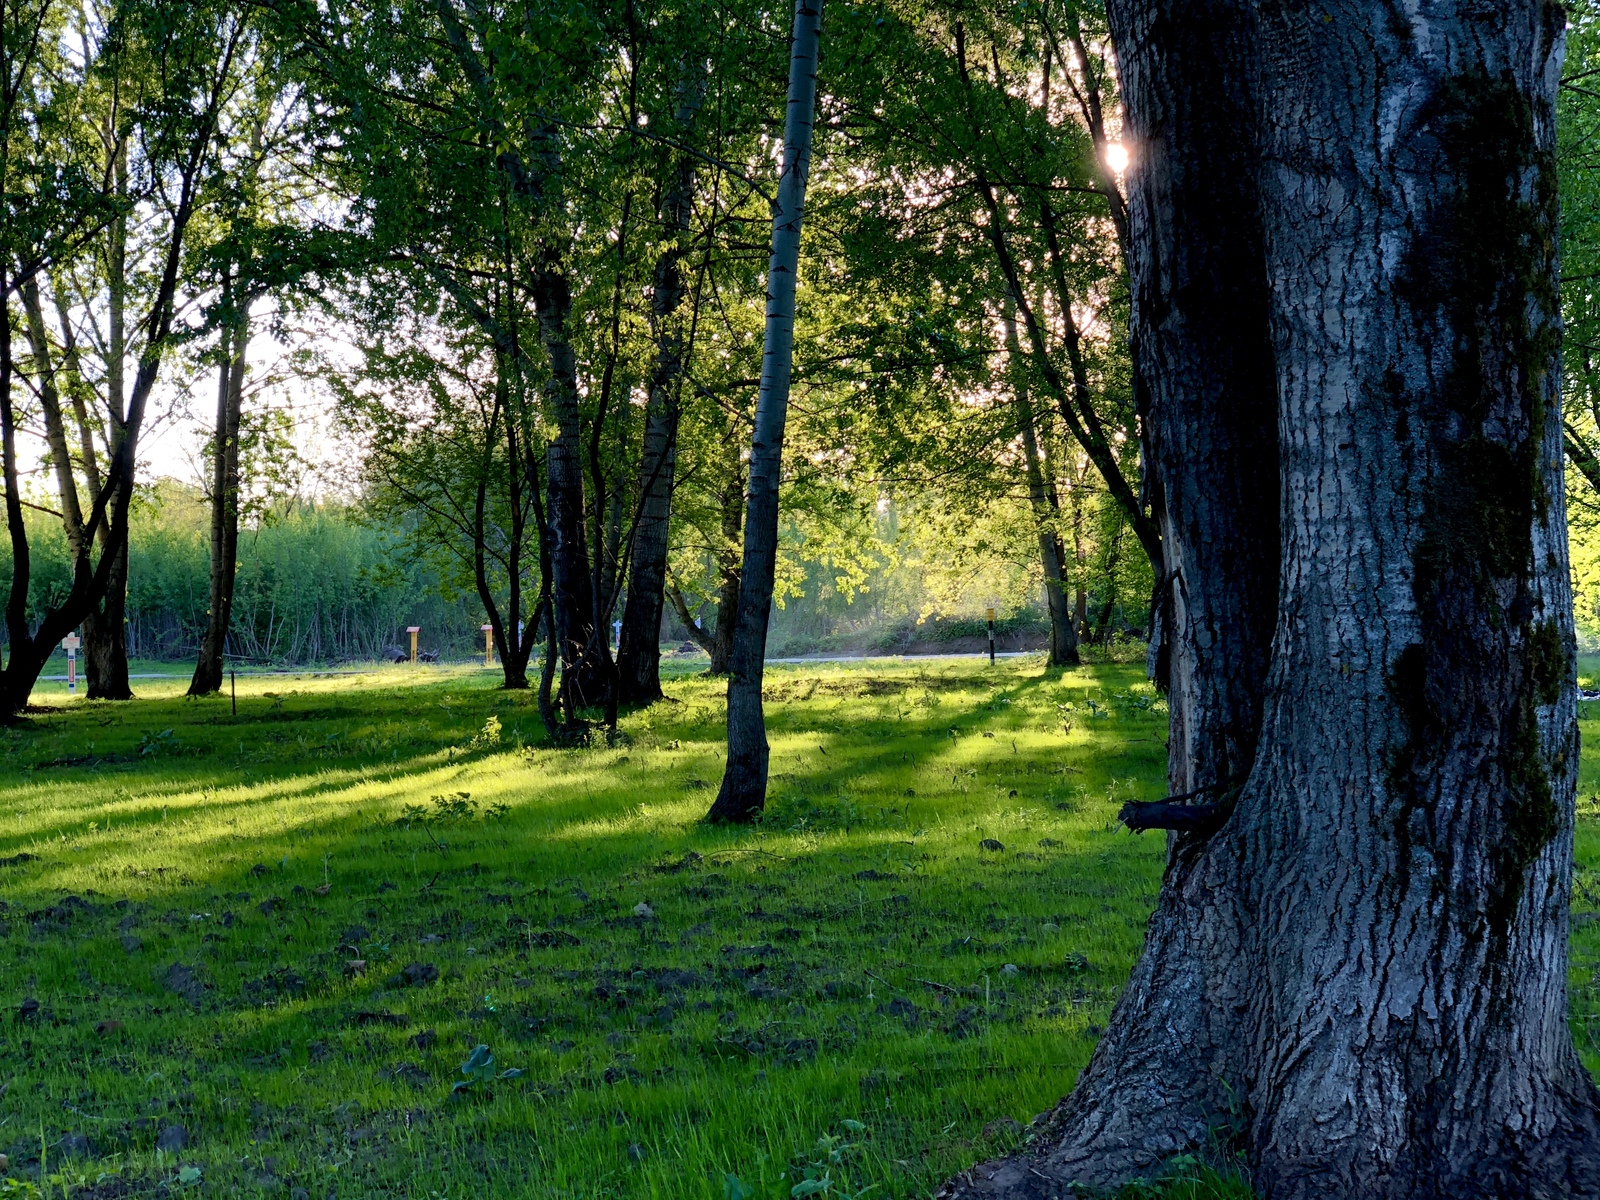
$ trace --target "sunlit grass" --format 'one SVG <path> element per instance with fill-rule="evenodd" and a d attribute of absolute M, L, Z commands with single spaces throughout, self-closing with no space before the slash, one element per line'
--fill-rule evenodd
<path fill-rule="evenodd" d="M 1070 1089 L 1134 960 L 1159 882 L 1164 843 L 1119 832 L 1113 817 L 1123 800 L 1162 794 L 1165 709 L 1134 667 L 1054 672 L 1024 661 L 842 664 L 771 669 L 772 806 L 762 827 L 736 832 L 700 825 L 722 771 L 721 683 L 673 679 L 670 701 L 623 718 L 624 746 L 546 749 L 531 697 L 501 693 L 481 669 L 396 667 L 359 674 L 239 678 L 237 699 L 183 700 L 184 679 L 140 681 L 134 704 L 90 704 L 54 687 L 26 726 L 0 733 L 0 859 L 35 856 L 1 869 L 0 1146 L 19 1175 L 89 1139 L 67 1172 L 152 1189 L 188 1166 L 206 1193 L 306 1190 L 309 1195 L 725 1197 L 732 1174 L 757 1197 L 785 1198 L 805 1170 L 830 1172 L 830 1195 L 926 1196 L 951 1172 L 1019 1145 L 1023 1125 Z M 1580 924 L 1574 946 L 1575 1021 L 1589 1066 L 1600 1062 L 1587 1031 L 1600 930 Z M 524 1074 L 450 1093 L 475 1044 Z M 1586 818 L 1579 838 L 1580 888 L 1600 862 L 1595 823 Z M 1199 1173 L 1171 1196 L 1230 1196 L 1230 1184 Z M 412 962 L 437 967 L 439 979 L 410 988 L 388 982 Z M 178 1124 L 189 1137 L 183 1151 L 156 1151 L 160 1130 Z M 192 969 L 202 988 L 187 998 L 173 963 Z M 28 997 L 41 1007 L 28 1021 L 13 1020 Z"/>

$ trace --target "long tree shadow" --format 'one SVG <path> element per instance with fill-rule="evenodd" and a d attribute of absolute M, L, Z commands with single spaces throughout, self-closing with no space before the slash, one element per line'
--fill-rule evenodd
<path fill-rule="evenodd" d="M 1070 1085 L 1133 955 L 1159 870 L 1159 848 L 1107 832 L 1111 803 L 1090 795 L 1068 811 L 967 787 L 959 769 L 1056 752 L 1035 718 L 1015 715 L 1048 681 L 1011 679 L 954 713 L 948 705 L 914 721 L 792 709 L 774 713 L 774 743 L 810 796 L 850 791 L 864 816 L 851 826 L 714 830 L 698 823 L 719 742 L 715 703 L 636 722 L 631 748 L 564 752 L 462 745 L 496 706 L 461 705 L 409 755 L 381 764 L 331 751 L 289 765 L 146 757 L 144 774 L 26 777 L 28 802 L 2 844 L 45 853 L 0 874 L 9 909 L 3 999 L 16 1015 L 30 996 L 40 1008 L 3 1028 L 29 1127 L 46 1122 L 46 1142 L 79 1133 L 147 1175 L 167 1170 L 153 1150 L 163 1120 L 190 1131 L 209 1184 L 257 1186 L 262 1172 L 315 1191 L 476 1188 L 519 1195 L 611 1189 L 632 1195 L 717 1195 L 727 1170 L 778 1188 L 787 1161 L 848 1114 L 871 1124 L 861 1170 L 892 1192 L 924 1190 L 965 1160 L 997 1111 L 1026 1119 Z M 521 1078 L 469 1078 L 460 1069 L 479 1042 Z M 917 828 L 908 828 L 903 784 L 919 781 Z M 831 748 L 800 764 L 799 736 Z M 1008 846 L 998 853 L 979 846 L 978 825 Z M 182 779 L 141 780 L 180 767 Z"/>

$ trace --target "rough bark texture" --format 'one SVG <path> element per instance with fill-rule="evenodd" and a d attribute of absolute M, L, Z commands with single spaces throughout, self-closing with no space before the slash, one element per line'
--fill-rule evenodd
<path fill-rule="evenodd" d="M 221 689 L 225 666 L 226 640 L 230 626 L 237 562 L 240 479 L 239 466 L 239 434 L 249 334 L 247 316 L 226 336 L 230 351 L 219 371 L 217 415 L 213 431 L 209 603 L 206 625 L 188 695 L 211 695 Z"/>
<path fill-rule="evenodd" d="M 707 817 L 714 822 L 748 822 L 764 807 L 769 757 L 762 706 L 764 657 L 775 575 L 783 443 L 791 376 L 796 283 L 805 193 L 810 164 L 822 0 L 795 0 L 783 157 L 769 263 L 763 368 L 751 449 L 742 577 L 729 673 L 728 708 L 728 758 L 719 794 Z"/>
<path fill-rule="evenodd" d="M 1140 339 L 1152 337 L 1151 303 L 1190 304 L 1184 273 L 1150 273 L 1158 252 L 1183 260 L 1182 221 L 1204 213 L 1181 182 L 1189 167 L 1234 150 L 1239 129 L 1259 128 L 1259 205 L 1259 244 L 1267 275 L 1277 398 L 1281 538 L 1240 539 L 1226 572 L 1194 540 L 1216 497 L 1184 516 L 1184 489 L 1228 483 L 1212 458 L 1231 411 L 1196 396 L 1186 445 L 1153 397 L 1172 567 L 1173 779 L 1216 788 L 1227 818 L 1216 835 L 1177 837 L 1144 954 L 1076 1091 L 1057 1111 L 1036 1157 L 983 1166 L 948 1184 L 946 1195 L 1052 1196 L 1158 1171 L 1162 1159 L 1234 1137 L 1266 1198 L 1428 1199 L 1600 1196 L 1600 1101 L 1570 1042 L 1565 989 L 1576 741 L 1558 391 L 1553 112 L 1563 15 L 1541 0 L 1434 7 L 1422 15 L 1373 1 L 1332 4 L 1113 4 L 1112 13 L 1135 142 L 1135 275 Z M 1236 660 L 1265 647 L 1231 576 L 1259 561 L 1279 565 L 1275 629 L 1265 678 Z M 1253 93 L 1262 119 L 1188 124 Z M 1223 188 L 1230 172 L 1216 169 L 1197 186 Z"/>
<path fill-rule="evenodd" d="M 583 451 L 576 359 L 567 328 L 571 315 L 571 291 L 565 276 L 552 267 L 540 273 L 532 287 L 542 340 L 551 367 L 545 398 L 555 431 L 546 453 L 546 492 L 553 615 L 562 670 L 560 688 L 567 714 L 604 701 L 606 688 L 603 652 L 604 632 L 596 629 L 594 595 L 584 518 Z"/>
<path fill-rule="evenodd" d="M 88 699 L 127 700 L 133 699 L 127 654 L 126 603 L 128 572 L 128 547 L 124 538 L 116 551 L 106 590 L 101 600 L 88 611 L 82 620 L 85 673 Z M 102 554 L 109 552 L 103 541 Z"/>

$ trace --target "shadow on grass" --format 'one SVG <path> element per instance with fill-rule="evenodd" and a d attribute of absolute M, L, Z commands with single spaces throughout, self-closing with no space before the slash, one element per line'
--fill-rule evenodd
<path fill-rule="evenodd" d="M 1002 1115 L 1025 1121 L 1071 1087 L 1134 957 L 1160 872 L 1160 845 L 1113 833 L 1110 786 L 1160 788 L 1157 754 L 1116 757 L 1160 722 L 1129 702 L 1116 717 L 1093 717 L 1071 694 L 1087 686 L 1127 693 L 1138 674 L 1111 670 L 1060 676 L 917 666 L 906 689 L 893 672 L 869 672 L 876 694 L 831 694 L 864 673 L 837 669 L 773 702 L 775 797 L 770 821 L 750 831 L 700 825 L 720 764 L 720 681 L 675 683 L 684 701 L 629 715 L 626 748 L 562 751 L 515 745 L 523 706 L 469 680 L 363 691 L 361 702 L 254 690 L 238 725 L 175 699 L 83 711 L 7 737 L 1 777 L 18 801 L 0 848 L 39 859 L 2 869 L 4 1001 L 16 1014 L 31 996 L 38 1012 L 0 1027 L 12 1081 L 0 1143 L 25 1170 L 39 1139 L 87 1138 L 94 1172 L 153 1182 L 192 1162 L 212 1188 L 305 1187 L 314 1194 L 624 1195 L 723 1198 L 729 1173 L 759 1197 L 785 1197 L 823 1139 L 840 1138 L 839 1187 L 921 1196 L 954 1170 L 1015 1145 Z M 116 770 L 30 767 L 88 744 L 130 758 Z M 460 1071 L 475 1044 L 490 1046 L 498 1071 L 475 1081 Z M 179 1157 L 153 1149 L 164 1124 L 182 1124 L 192 1143 Z M 923 693 L 918 720 L 901 711 L 908 690 Z"/>

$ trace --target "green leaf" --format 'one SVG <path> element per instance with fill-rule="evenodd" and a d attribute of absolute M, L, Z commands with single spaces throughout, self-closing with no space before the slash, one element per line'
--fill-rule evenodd
<path fill-rule="evenodd" d="M 202 1170 L 198 1167 L 186 1166 L 180 1168 L 177 1174 L 178 1182 L 184 1185 L 191 1185 L 199 1182 L 202 1177 Z"/>
<path fill-rule="evenodd" d="M 756 1194 L 741 1181 L 737 1175 L 729 1173 L 725 1177 L 725 1200 L 748 1200 Z"/>
<path fill-rule="evenodd" d="M 459 1070 L 471 1081 L 491 1081 L 495 1076 L 495 1061 L 486 1044 L 479 1044 L 473 1050 L 468 1059 Z"/>
<path fill-rule="evenodd" d="M 819 1179 L 806 1179 L 796 1184 L 791 1190 L 791 1196 L 794 1200 L 815 1195 L 825 1194 L 832 1188 L 832 1180 L 825 1175 Z"/>

